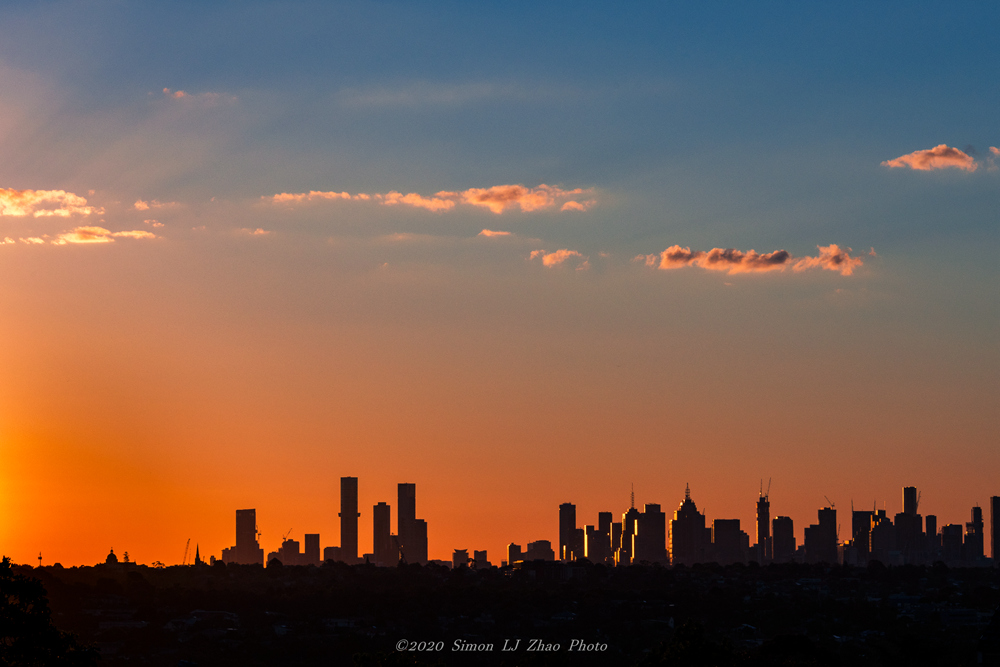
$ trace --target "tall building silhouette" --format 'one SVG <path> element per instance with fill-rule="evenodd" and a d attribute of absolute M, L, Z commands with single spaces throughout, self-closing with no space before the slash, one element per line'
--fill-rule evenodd
<path fill-rule="evenodd" d="M 417 546 L 416 541 L 416 494 L 415 483 L 398 483 L 397 510 L 397 534 L 403 557 L 408 562 L 417 562 L 416 555 Z"/>
<path fill-rule="evenodd" d="M 963 541 L 962 524 L 948 524 L 941 527 L 940 533 L 943 556 L 945 562 L 953 565 L 958 564 L 962 561 Z"/>
<path fill-rule="evenodd" d="M 398 561 L 398 554 L 392 553 L 391 517 L 391 508 L 386 502 L 380 502 L 373 507 L 373 554 L 376 565 L 385 566 L 395 565 Z"/>
<path fill-rule="evenodd" d="M 872 517 L 872 522 L 869 537 L 870 549 L 868 558 L 872 561 L 878 561 L 885 565 L 896 565 L 901 564 L 901 555 L 897 549 L 897 538 L 895 525 L 887 518 L 885 509 L 876 510 Z"/>
<path fill-rule="evenodd" d="M 666 515 L 662 512 L 659 504 L 644 504 L 644 511 L 637 517 L 633 537 L 633 562 L 657 563 L 665 565 L 669 563 L 666 550 Z"/>
<path fill-rule="evenodd" d="M 706 528 L 704 515 L 698 512 L 696 505 L 691 498 L 689 484 L 685 491 L 685 498 L 674 514 L 674 518 L 670 523 L 670 551 L 671 561 L 676 565 L 692 565 L 699 562 L 704 562 L 706 549 L 710 540 L 710 529 Z"/>
<path fill-rule="evenodd" d="M 794 534 L 794 528 L 793 521 L 790 517 L 780 516 L 772 519 L 773 534 L 772 538 L 773 550 L 773 558 L 774 562 L 791 562 L 794 558 L 796 550 L 796 540 Z"/>
<path fill-rule="evenodd" d="M 918 508 L 918 497 L 916 487 L 903 487 L 903 514 L 913 515 L 917 514 Z"/>
<path fill-rule="evenodd" d="M 583 555 L 574 556 L 576 531 L 577 527 L 576 522 L 576 506 L 571 503 L 564 503 L 559 506 L 559 559 L 565 561 L 569 561 Z"/>
<path fill-rule="evenodd" d="M 989 531 L 990 535 L 990 553 L 995 565 L 1000 565 L 998 559 L 1000 556 L 997 551 L 998 546 L 1000 546 L 1000 496 L 994 496 L 990 498 L 990 527 Z"/>
<path fill-rule="evenodd" d="M 222 555 L 222 560 L 227 563 L 248 564 L 264 564 L 264 553 L 257 540 L 257 534 L 256 513 L 255 509 L 236 510 L 236 546 L 224 549 Z"/>
<path fill-rule="evenodd" d="M 358 561 L 358 520 L 360 516 L 358 509 L 358 477 L 341 477 L 341 511 L 339 515 L 341 524 L 341 535 L 340 554 L 343 561 L 349 563 L 354 563 Z"/>
<path fill-rule="evenodd" d="M 770 530 L 769 493 L 765 494 L 762 490 L 757 503 L 756 521 L 757 561 L 762 565 L 771 561 L 773 556 L 773 549 Z"/>
<path fill-rule="evenodd" d="M 900 556 L 904 563 L 914 564 L 922 562 L 925 542 L 922 527 L 923 522 L 918 510 L 919 498 L 915 487 L 903 487 L 903 512 L 895 515 L 894 522 L 896 537 L 896 549 L 900 551 Z"/>
<path fill-rule="evenodd" d="M 321 565 L 320 544 L 320 534 L 305 534 L 304 539 L 304 552 L 303 559 L 305 564 L 317 565 Z"/>
<path fill-rule="evenodd" d="M 819 523 L 808 526 L 805 530 L 805 543 L 806 561 L 816 563 L 823 562 L 833 564 L 838 563 L 838 539 L 836 519 L 836 510 L 830 506 L 818 510 Z"/>
<path fill-rule="evenodd" d="M 925 522 L 926 527 L 925 534 L 927 542 L 927 547 L 931 561 L 938 560 L 939 553 L 941 546 L 941 541 L 937 526 L 937 515 L 926 515 Z"/>
<path fill-rule="evenodd" d="M 426 564 L 428 560 L 428 532 L 426 520 L 421 519 L 414 520 L 413 535 L 413 546 L 412 551 L 414 555 L 409 562 Z"/>
<path fill-rule="evenodd" d="M 972 563 L 983 558 L 984 554 L 984 525 L 982 509 L 978 506 L 972 507 L 972 521 L 966 523 L 966 531 L 964 553 L 964 557 L 967 562 Z"/>
<path fill-rule="evenodd" d="M 741 546 L 741 536 L 740 519 L 715 519 L 711 527 L 712 539 L 711 560 L 723 565 L 727 565 L 744 561 Z"/>
<path fill-rule="evenodd" d="M 867 565 L 869 559 L 870 549 L 870 533 L 872 526 L 872 518 L 874 515 L 874 511 L 866 511 L 852 510 L 852 544 L 855 548 L 857 553 L 858 565 Z"/>

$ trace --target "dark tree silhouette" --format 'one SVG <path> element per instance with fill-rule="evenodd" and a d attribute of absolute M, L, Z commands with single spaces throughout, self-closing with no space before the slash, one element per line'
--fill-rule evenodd
<path fill-rule="evenodd" d="M 29 667 L 54 665 L 71 667 L 96 665 L 98 656 L 97 651 L 91 648 L 81 646 L 73 635 L 62 632 L 53 625 L 45 588 L 39 580 L 15 573 L 9 558 L 5 556 L 0 563 L 0 664 L 4 667 Z"/>

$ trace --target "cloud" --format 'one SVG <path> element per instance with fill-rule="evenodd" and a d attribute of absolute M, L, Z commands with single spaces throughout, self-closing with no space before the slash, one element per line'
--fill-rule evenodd
<path fill-rule="evenodd" d="M 190 101 L 198 101 L 213 106 L 222 103 L 230 103 L 238 101 L 235 96 L 222 94 L 213 92 L 207 92 L 194 94 L 181 90 L 172 91 L 170 88 L 163 88 L 162 91 L 164 96 L 171 99 Z"/>
<path fill-rule="evenodd" d="M 370 194 L 361 193 L 353 195 L 346 192 L 331 192 L 311 191 L 307 193 L 281 193 L 261 198 L 276 204 L 286 204 L 320 200 L 362 200 L 379 202 L 385 205 L 406 205 L 437 212 L 449 211 L 458 204 L 462 204 L 485 208 L 497 214 L 516 208 L 524 212 L 529 212 L 559 207 L 559 211 L 584 211 L 597 204 L 596 199 L 589 199 L 581 202 L 569 198 L 579 195 L 590 195 L 595 191 L 591 188 L 566 190 L 542 184 L 532 189 L 518 184 L 493 186 L 488 188 L 472 188 L 462 191 L 441 191 L 429 197 L 414 193 L 404 194 L 398 191 Z"/>
<path fill-rule="evenodd" d="M 582 212 L 587 210 L 595 204 L 596 204 L 596 200 L 588 200 L 581 202 L 571 200 L 564 203 L 560 209 L 560 211 L 580 211 Z"/>
<path fill-rule="evenodd" d="M 956 168 L 970 172 L 974 172 L 978 168 L 978 164 L 971 156 L 956 148 L 949 147 L 944 143 L 931 149 L 921 150 L 890 160 L 882 162 L 882 166 L 893 168 L 909 168 L 915 170 L 926 171 L 949 168 Z"/>
<path fill-rule="evenodd" d="M 432 198 L 427 198 L 415 193 L 411 193 L 404 195 L 398 192 L 393 191 L 382 195 L 376 195 L 376 197 L 382 199 L 382 203 L 386 205 L 392 205 L 403 204 L 415 207 L 422 208 L 432 211 L 441 211 L 450 209 L 455 206 L 455 202 L 450 200 L 441 198 L 436 196 Z"/>
<path fill-rule="evenodd" d="M 826 247 L 816 246 L 820 252 L 819 257 L 804 257 L 796 261 L 793 268 L 796 272 L 817 267 L 828 270 L 837 271 L 844 275 L 851 275 L 856 267 L 860 266 L 864 263 L 860 257 L 851 257 L 849 253 L 850 249 L 844 250 L 834 243 Z M 868 255 L 875 256 L 873 247 Z"/>
<path fill-rule="evenodd" d="M 540 258 L 544 267 L 553 267 L 561 265 L 570 260 L 575 260 L 577 270 L 585 270 L 590 268 L 589 258 L 574 250 L 565 249 L 561 249 L 553 252 L 548 252 L 544 250 L 535 250 L 530 252 L 529 261 Z"/>
<path fill-rule="evenodd" d="M 152 239 L 159 238 L 154 234 L 144 230 L 131 230 L 127 231 L 113 232 L 110 236 L 119 237 L 141 239 Z"/>
<path fill-rule="evenodd" d="M 134 230 L 114 232 L 99 226 L 82 226 L 58 235 L 51 243 L 58 245 L 79 244 L 112 243 L 115 237 L 141 239 L 154 239 L 158 237 L 154 234 L 144 230 Z M 32 242 L 37 242 L 37 240 L 28 239 Z"/>
<path fill-rule="evenodd" d="M 848 250 L 842 250 L 836 243 L 829 246 L 816 246 L 821 253 L 816 257 L 804 257 L 796 259 L 785 250 L 776 250 L 769 253 L 758 253 L 754 250 L 744 251 L 733 249 L 714 248 L 709 251 L 696 251 L 677 245 L 671 246 L 659 254 L 640 255 L 633 259 L 648 266 L 666 270 L 695 266 L 708 270 L 721 271 L 731 274 L 782 271 L 789 267 L 796 271 L 801 271 L 812 268 L 820 268 L 839 272 L 843 275 L 851 275 L 856 267 L 863 265 L 861 257 L 851 257 Z M 874 256 L 874 248 L 869 254 Z"/>
<path fill-rule="evenodd" d="M 40 217 L 54 216 L 67 217 L 74 215 L 88 216 L 94 213 L 103 214 L 104 209 L 86 205 L 87 201 L 84 197 L 62 190 L 30 190 L 0 189 L 0 216 L 21 217 L 27 216 Z"/>
<path fill-rule="evenodd" d="M 496 231 L 487 229 L 483 229 L 477 236 L 492 237 L 499 237 L 510 236 L 512 233 L 508 231 Z"/>
<path fill-rule="evenodd" d="M 247 228 L 242 228 L 238 230 L 238 231 L 244 234 L 252 236 L 265 236 L 270 234 L 272 232 L 269 230 L 265 230 L 262 228 L 251 229 Z"/>
<path fill-rule="evenodd" d="M 178 206 L 178 202 L 161 202 L 157 200 L 146 201 L 139 199 L 134 203 L 133 208 L 139 211 L 145 211 L 151 209 L 165 208 Z"/>
<path fill-rule="evenodd" d="M 1000 148 L 990 146 L 989 151 L 990 149 L 990 154 L 987 158 L 988 165 L 987 170 L 992 172 L 998 170 L 997 162 L 997 158 L 1000 157 Z"/>
<path fill-rule="evenodd" d="M 497 214 L 516 206 L 526 213 L 552 207 L 560 200 L 577 195 L 591 193 L 592 189 L 563 190 L 557 187 L 542 184 L 535 188 L 528 188 L 522 185 L 501 185 L 488 188 L 472 188 L 459 193 L 439 193 L 438 196 L 447 195 L 455 196 L 465 203 L 486 208 Z"/>

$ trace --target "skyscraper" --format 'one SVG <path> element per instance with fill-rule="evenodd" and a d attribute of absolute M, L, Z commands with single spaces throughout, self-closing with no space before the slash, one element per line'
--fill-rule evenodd
<path fill-rule="evenodd" d="M 426 520 L 421 519 L 415 519 L 413 526 L 413 547 L 412 551 L 414 555 L 409 562 L 426 564 L 428 560 L 428 533 Z"/>
<path fill-rule="evenodd" d="M 756 525 L 757 533 L 756 537 L 757 543 L 757 562 L 762 565 L 772 561 L 772 544 L 770 531 L 769 500 L 769 495 L 762 492 L 757 502 L 757 508 Z"/>
<path fill-rule="evenodd" d="M 236 546 L 229 550 L 231 561 L 240 564 L 264 564 L 264 551 L 259 546 L 257 539 L 256 509 L 236 510 Z M 224 551 L 224 561 L 226 556 Z"/>
<path fill-rule="evenodd" d="M 1000 544 L 1000 496 L 994 496 L 990 498 L 990 505 L 991 509 L 990 516 L 990 538 L 991 558 L 993 558 L 995 565 L 1000 565 L 998 561 L 999 554 L 997 553 L 997 549 Z"/>
<path fill-rule="evenodd" d="M 966 531 L 964 553 L 965 560 L 970 564 L 982 559 L 984 555 L 984 525 L 982 509 L 978 506 L 972 507 L 972 520 L 966 524 Z"/>
<path fill-rule="evenodd" d="M 706 546 L 710 538 L 706 533 L 705 516 L 698 511 L 695 503 L 691 498 L 689 485 L 685 491 L 685 498 L 674 513 L 674 518 L 670 523 L 670 556 L 673 564 L 692 565 L 699 562 L 704 562 Z"/>
<path fill-rule="evenodd" d="M 773 519 L 772 523 L 773 529 L 773 560 L 776 562 L 788 562 L 792 561 L 796 550 L 796 541 L 794 535 L 794 531 L 793 520 L 789 517 L 780 516 Z"/>
<path fill-rule="evenodd" d="M 304 539 L 304 553 L 303 557 L 304 563 L 317 566 L 321 564 L 320 547 L 320 534 L 305 534 Z"/>
<path fill-rule="evenodd" d="M 711 560 L 726 565 L 738 562 L 743 562 L 740 540 L 741 531 L 739 519 L 714 519 L 712 526 L 712 548 Z"/>
<path fill-rule="evenodd" d="M 834 564 L 838 563 L 838 534 L 836 520 L 836 510 L 831 507 L 824 507 L 818 511 L 819 524 L 808 526 L 805 530 L 805 548 L 807 561 L 815 563 L 823 562 Z"/>
<path fill-rule="evenodd" d="M 379 502 L 373 509 L 373 552 L 376 565 L 385 566 L 395 565 L 398 560 L 398 554 L 392 554 L 391 525 L 391 508 L 386 502 Z"/>
<path fill-rule="evenodd" d="M 916 487 L 903 487 L 903 514 L 916 515 L 918 510 L 918 499 Z"/>
<path fill-rule="evenodd" d="M 415 483 L 398 483 L 397 510 L 397 534 L 403 557 L 408 562 L 416 562 L 416 545 L 414 538 L 416 517 L 415 506 Z"/>
<path fill-rule="evenodd" d="M 924 561 L 925 543 L 924 534 L 922 528 L 923 522 L 922 518 L 918 513 L 919 498 L 915 487 L 903 487 L 903 512 L 895 515 L 894 522 L 896 537 L 896 548 L 900 551 L 904 563 L 914 564 Z"/>
<path fill-rule="evenodd" d="M 853 545 L 857 552 L 857 561 L 859 565 L 867 565 L 869 559 L 870 549 L 870 533 L 872 526 L 872 519 L 875 510 L 867 511 L 852 510 L 852 537 Z"/>
<path fill-rule="evenodd" d="M 341 511 L 339 515 L 341 522 L 341 557 L 344 562 L 355 563 L 358 559 L 358 520 L 360 516 L 358 509 L 358 477 L 341 477 Z"/>
<path fill-rule="evenodd" d="M 565 561 L 574 560 L 573 548 L 575 540 L 576 524 L 576 508 L 574 504 L 570 503 L 564 503 L 559 506 L 559 559 Z M 577 557 L 582 556 L 580 553 Z"/>
<path fill-rule="evenodd" d="M 255 509 L 236 510 L 236 558 L 238 563 L 247 564 L 262 563 L 263 551 L 259 546 L 256 536 L 257 530 Z"/>
<path fill-rule="evenodd" d="M 636 528 L 633 538 L 633 561 L 638 562 L 658 563 L 665 565 L 669 563 L 666 551 L 666 515 L 662 512 L 659 504 L 652 504 L 646 503 L 636 522 Z"/>

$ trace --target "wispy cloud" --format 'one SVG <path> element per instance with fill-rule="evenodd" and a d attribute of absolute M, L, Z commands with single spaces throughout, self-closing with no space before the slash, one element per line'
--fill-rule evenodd
<path fill-rule="evenodd" d="M 88 244 L 111 243 L 116 238 L 151 239 L 157 238 L 155 234 L 144 230 L 132 230 L 113 232 L 100 226 L 82 226 L 60 234 L 51 242 L 56 245 L 79 244 Z"/>
<path fill-rule="evenodd" d="M 444 83 L 424 81 L 414 81 L 392 86 L 357 88 L 344 88 L 337 93 L 337 100 L 343 107 L 358 109 L 411 109 L 455 107 L 494 102 L 514 102 L 563 100 L 579 96 L 580 90 L 564 86 L 542 85 L 533 86 L 516 83 L 488 82 Z"/>
<path fill-rule="evenodd" d="M 590 268 L 589 257 L 585 256 L 578 251 L 566 249 L 560 249 L 553 252 L 548 252 L 543 249 L 530 251 L 529 260 L 541 259 L 542 263 L 545 267 L 556 267 L 568 262 L 576 265 L 576 270 L 585 270 Z"/>
<path fill-rule="evenodd" d="M 61 217 L 68 217 L 72 215 L 87 216 L 93 214 L 104 214 L 104 209 L 96 207 L 89 206 L 86 198 L 63 190 L 30 190 L 0 189 L 0 216 L 21 217 L 27 216 L 40 217 L 54 216 Z"/>
<path fill-rule="evenodd" d="M 909 168 L 915 170 L 926 171 L 953 168 L 973 172 L 977 169 L 978 165 L 973 157 L 958 149 L 942 144 L 931 149 L 919 150 L 901 157 L 881 162 L 882 166 L 893 168 Z"/>
<path fill-rule="evenodd" d="M 133 205 L 134 210 L 145 211 L 152 209 L 170 208 L 180 205 L 176 202 L 161 202 L 155 199 L 149 201 L 145 201 L 139 198 Z"/>
<path fill-rule="evenodd" d="M 1000 155 L 1000 148 L 990 146 L 989 151 L 990 149 L 990 154 L 987 159 L 988 161 L 988 165 L 987 170 L 992 172 L 993 171 L 998 171 L 997 160 Z"/>
<path fill-rule="evenodd" d="M 585 211 L 597 203 L 595 198 L 579 201 L 574 198 L 595 194 L 593 188 L 579 188 L 568 190 L 543 184 L 533 188 L 518 184 L 493 186 L 488 188 L 472 188 L 462 191 L 441 191 L 429 197 L 416 193 L 403 194 L 397 191 L 370 194 L 360 193 L 310 191 L 306 193 L 281 193 L 261 199 L 276 204 L 286 204 L 326 200 L 359 200 L 376 202 L 386 205 L 404 205 L 440 212 L 452 210 L 459 204 L 485 208 L 498 215 L 512 209 L 530 212 L 557 208 L 561 211 Z"/>
<path fill-rule="evenodd" d="M 428 198 L 415 193 L 411 193 L 404 195 L 398 192 L 393 191 L 382 195 L 375 195 L 386 205 L 407 205 L 432 211 L 444 211 L 452 208 L 456 205 L 454 201 L 436 196 Z"/>
<path fill-rule="evenodd" d="M 834 243 L 828 246 L 817 246 L 820 255 L 796 258 L 784 250 L 777 250 L 767 253 L 758 253 L 754 250 L 742 251 L 735 249 L 714 248 L 709 251 L 692 251 L 689 247 L 671 246 L 659 254 L 639 255 L 634 259 L 648 266 L 666 270 L 694 266 L 709 270 L 722 271 L 731 274 L 782 271 L 790 267 L 797 272 L 812 268 L 820 268 L 839 272 L 843 275 L 851 275 L 856 267 L 861 266 L 863 262 L 861 257 L 850 257 L 850 249 L 844 250 Z M 874 250 L 869 254 L 874 255 Z"/>
<path fill-rule="evenodd" d="M 477 235 L 490 238 L 493 237 L 503 237 L 510 236 L 512 233 L 509 231 L 497 231 L 488 229 L 484 229 Z"/>
<path fill-rule="evenodd" d="M 237 101 L 237 97 L 230 95 L 212 92 L 192 93 L 182 90 L 173 91 L 168 88 L 163 88 L 162 92 L 165 97 L 173 100 L 196 101 L 212 106 L 224 103 L 232 103 Z"/>
<path fill-rule="evenodd" d="M 242 234 L 253 236 L 265 236 L 271 234 L 271 230 L 266 230 L 262 228 L 257 228 L 253 229 L 247 228 L 240 228 L 238 231 Z"/>

